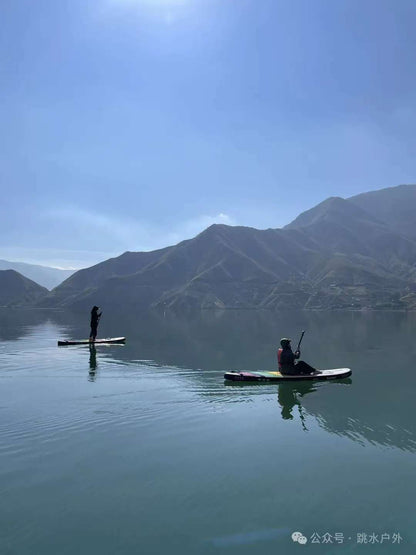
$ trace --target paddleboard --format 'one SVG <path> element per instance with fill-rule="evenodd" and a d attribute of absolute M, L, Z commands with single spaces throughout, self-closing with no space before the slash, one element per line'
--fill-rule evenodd
<path fill-rule="evenodd" d="M 249 382 L 275 382 L 299 380 L 320 380 L 341 379 L 350 376 L 352 373 L 351 369 L 347 368 L 339 368 L 335 369 L 318 370 L 311 374 L 285 375 L 282 374 L 278 371 L 267 371 L 245 372 L 240 372 L 232 371 L 224 373 L 224 379 L 228 381 Z"/>
<path fill-rule="evenodd" d="M 58 340 L 58 346 L 79 345 L 87 345 L 92 344 L 90 345 L 105 344 L 118 344 L 125 343 L 126 339 L 125 337 L 119 337 L 117 338 L 109 338 L 97 339 L 93 342 L 88 339 L 82 340 Z"/>

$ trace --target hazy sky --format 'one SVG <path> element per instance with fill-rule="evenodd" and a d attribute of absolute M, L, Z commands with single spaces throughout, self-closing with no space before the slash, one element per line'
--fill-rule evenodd
<path fill-rule="evenodd" d="M 0 152 L 0 258 L 67 267 L 87 266 L 128 250 L 150 250 L 190 238 L 215 221 L 263 228 L 284 226 L 302 211 L 330 196 L 349 196 L 365 191 L 416 181 L 416 0 L 2 0 L 0 8 L 0 118 L 2 142 Z"/>

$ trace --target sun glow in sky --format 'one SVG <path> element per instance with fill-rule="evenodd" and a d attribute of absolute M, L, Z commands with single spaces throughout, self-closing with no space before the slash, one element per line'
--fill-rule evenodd
<path fill-rule="evenodd" d="M 189 3 L 193 0 L 110 0 L 114 5 L 118 4 L 119 5 L 131 6 L 132 7 L 141 5 L 158 6 L 182 6 Z"/>
<path fill-rule="evenodd" d="M 416 101 L 415 97 L 416 3 L 412 0 L 393 3 L 388 0 L 291 1 L 263 0 L 73 0 L 33 2 L 6 0 L 2 5 L 0 116 L 2 139 L 0 154 L 0 258 L 71 267 L 89 265 L 129 250 L 151 250 L 189 238 L 215 222 L 261 228 L 280 227 L 328 196 L 349 196 L 373 189 L 416 182 Z"/>
<path fill-rule="evenodd" d="M 155 12 L 164 16 L 169 15 L 173 18 L 174 16 L 178 14 L 178 11 L 182 11 L 187 8 L 196 7 L 196 5 L 203 0 L 104 0 L 107 8 L 114 11 L 117 10 L 127 10 L 131 12 L 145 10 L 149 12 Z"/>

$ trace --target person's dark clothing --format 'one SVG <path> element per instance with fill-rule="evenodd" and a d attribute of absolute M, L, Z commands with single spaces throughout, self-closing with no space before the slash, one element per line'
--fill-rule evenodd
<path fill-rule="evenodd" d="M 279 370 L 282 374 L 288 375 L 309 374 L 316 370 L 303 361 L 299 361 L 295 364 L 295 360 L 300 358 L 300 352 L 298 351 L 294 354 L 289 344 L 289 346 L 279 349 L 277 354 L 278 358 L 278 362 Z"/>
<path fill-rule="evenodd" d="M 99 313 L 96 311 L 92 311 L 91 314 L 91 327 L 97 327 L 98 325 L 99 320 L 101 316 L 101 313 Z"/>
<path fill-rule="evenodd" d="M 94 307 L 91 312 L 91 320 L 90 324 L 91 326 L 90 339 L 95 339 L 97 335 L 98 324 L 101 316 L 101 312 L 98 312 L 98 308 Z"/>
<path fill-rule="evenodd" d="M 310 366 L 310 365 L 303 361 L 299 360 L 294 366 L 295 370 L 294 374 L 310 374 L 316 371 L 316 369 Z"/>
<path fill-rule="evenodd" d="M 278 359 L 279 369 L 284 368 L 289 368 L 293 367 L 295 363 L 295 359 L 299 359 L 300 353 L 293 353 L 293 352 L 290 346 L 288 346 L 283 348 L 279 348 L 278 353 Z"/>
<path fill-rule="evenodd" d="M 91 338 L 95 339 L 97 335 L 98 331 L 98 323 L 96 324 L 91 324 L 90 338 Z"/>

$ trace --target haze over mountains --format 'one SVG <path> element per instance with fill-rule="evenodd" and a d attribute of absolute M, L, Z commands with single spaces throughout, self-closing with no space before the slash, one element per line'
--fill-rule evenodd
<path fill-rule="evenodd" d="M 178 310 L 224 308 L 248 308 L 367 309 L 379 308 L 416 309 L 416 185 L 404 185 L 363 194 L 347 199 L 332 197 L 303 213 L 283 229 L 258 230 L 253 228 L 213 225 L 194 238 L 166 248 L 150 252 L 130 252 L 75 273 L 37 303 L 46 307 L 68 307 L 86 309 L 93 305 L 138 309 L 157 308 L 174 308 Z"/>
<path fill-rule="evenodd" d="M 258 230 L 253 228 L 213 225 L 194 238 L 166 248 L 150 252 L 127 252 L 118 257 L 77 272 L 59 286 L 41 302 L 45 306 L 67 306 L 84 308 L 94 304 L 117 306 L 155 307 L 185 309 L 205 308 L 413 308 L 416 304 L 416 235 L 415 231 L 416 185 L 406 185 L 359 195 L 350 199 L 330 198 L 304 213 L 283 229 Z"/>
<path fill-rule="evenodd" d="M 43 266 L 5 260 L 0 260 L 0 270 L 13 270 L 34 281 L 40 285 L 50 290 L 58 285 L 76 271 L 74 270 L 65 270 L 57 268 Z"/>
<path fill-rule="evenodd" d="M 32 305 L 39 299 L 48 293 L 47 289 L 30 280 L 14 270 L 0 270 L 0 306 L 11 306 Z"/>

